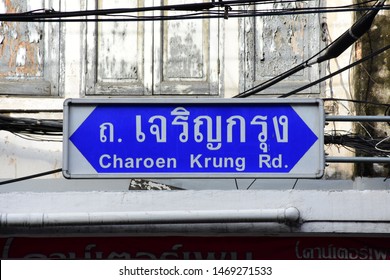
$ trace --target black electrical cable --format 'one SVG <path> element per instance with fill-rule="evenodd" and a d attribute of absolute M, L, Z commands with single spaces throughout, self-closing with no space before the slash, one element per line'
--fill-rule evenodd
<path fill-rule="evenodd" d="M 324 81 L 349 69 L 359 64 L 363 63 L 363 62 L 372 58 L 384 52 L 389 49 L 390 49 L 390 44 L 368 55 L 363 58 L 356 61 L 332 73 L 317 80 L 299 88 L 288 93 L 278 96 L 278 98 L 284 98 L 299 93 L 299 92 L 308 88 Z"/>
<path fill-rule="evenodd" d="M 40 173 L 35 174 L 22 177 L 17 178 L 4 181 L 1 181 L 0 184 L 1 185 L 9 184 L 17 182 L 31 179 L 40 177 L 57 173 L 62 172 L 62 168 L 57 168 L 59 169 L 56 169 Z"/>
<path fill-rule="evenodd" d="M 364 11 L 371 10 L 368 8 L 353 8 L 349 9 L 324 9 L 297 11 L 281 11 L 273 12 L 265 11 L 267 12 L 236 13 L 228 12 L 227 18 L 225 12 L 202 13 L 198 13 L 191 15 L 158 16 L 133 16 L 125 15 L 121 17 L 113 15 L 105 15 L 111 18 L 103 18 L 100 16 L 92 18 L 61 18 L 61 17 L 53 19 L 38 18 L 34 19 L 15 19 L 5 18 L 0 16 L 0 20 L 12 22 L 16 21 L 21 22 L 63 22 L 61 23 L 70 22 L 136 22 L 159 21 L 182 20 L 210 19 L 237 18 L 257 17 L 276 16 L 289 16 L 293 15 L 316 14 L 320 14 L 342 12 L 349 12 Z M 381 10 L 389 10 L 390 6 L 385 5 Z"/>
<path fill-rule="evenodd" d="M 343 98 L 339 98 L 331 97 L 329 98 L 322 98 L 322 100 L 326 102 L 329 101 L 343 101 L 355 103 L 366 104 L 378 106 L 382 106 L 385 107 L 390 108 L 390 104 L 388 104 L 376 102 L 365 100 L 349 99 Z"/>
<path fill-rule="evenodd" d="M 17 136 L 27 140 L 41 141 L 60 142 L 62 141 L 62 120 L 47 120 L 43 119 L 23 118 L 15 118 L 7 116 L 0 114 L 0 130 L 2 130 L 10 132 Z"/>
<path fill-rule="evenodd" d="M 384 4 L 385 0 L 380 0 L 372 7 L 373 9 L 369 11 L 358 19 L 353 25 L 333 42 L 331 46 L 327 49 L 325 53 L 317 59 L 317 64 L 339 56 L 342 53 L 354 43 L 362 36 L 369 31 L 374 20 L 377 14 Z"/>
<path fill-rule="evenodd" d="M 38 135 L 57 135 L 62 134 L 62 120 L 47 120 L 43 119 L 23 118 L 15 118 L 3 115 L 0 114 L 0 130 L 6 130 L 15 133 L 40 134 Z"/>
<path fill-rule="evenodd" d="M 250 1 L 222 1 L 214 2 L 216 1 L 206 2 L 192 3 L 172 5 L 152 6 L 147 7 L 127 8 L 100 9 L 81 11 L 76 11 L 58 12 L 52 9 L 36 10 L 22 13 L 4 14 L 0 14 L 0 21 L 32 21 L 46 19 L 75 17 L 98 16 L 104 16 L 116 14 L 149 12 L 154 11 L 199 11 L 208 10 L 217 7 L 222 7 L 231 4 L 236 4 L 240 2 L 241 4 L 250 3 L 265 2 L 260 0 L 254 0 Z"/>
<path fill-rule="evenodd" d="M 390 141 L 383 141 L 388 138 L 374 139 L 370 138 L 359 135 L 348 133 L 350 134 L 330 135 L 324 135 L 324 145 L 338 145 L 347 148 L 351 148 L 359 152 L 363 155 L 367 156 L 390 157 Z"/>
<path fill-rule="evenodd" d="M 221 1 L 217 2 L 213 1 L 212 3 L 197 3 L 177 5 L 156 6 L 148 7 L 128 8 L 106 9 L 101 9 L 82 11 L 60 12 L 53 10 L 36 10 L 23 13 L 5 14 L 0 14 L 0 21 L 14 21 L 29 22 L 33 21 L 42 22 L 82 22 L 117 21 L 144 21 L 167 20 L 190 19 L 226 18 L 225 11 L 217 12 L 211 15 L 207 12 L 193 16 L 182 15 L 180 16 L 152 16 L 148 17 L 142 16 L 133 16 L 129 19 L 126 15 L 122 18 L 115 17 L 113 18 L 102 18 L 102 17 L 133 13 L 140 13 L 150 11 L 208 11 L 213 8 L 218 7 L 239 6 L 243 6 L 247 4 L 254 4 L 259 5 L 263 4 L 276 3 L 275 1 Z M 343 6 L 333 7 L 315 7 L 293 8 L 286 8 L 267 10 L 248 10 L 228 11 L 229 17 L 242 17 L 265 16 L 288 15 L 293 15 L 313 13 L 348 12 L 361 10 L 362 11 L 372 10 L 372 7 L 361 7 L 361 3 Z M 385 6 L 380 9 L 389 9 L 389 6 Z M 295 1 L 286 1 L 289 2 L 297 2 Z M 368 3 L 373 1 L 365 1 Z"/>
<path fill-rule="evenodd" d="M 104 16 L 112 14 L 135 13 L 145 12 L 152 11 L 197 11 L 209 9 L 216 7 L 217 6 L 214 2 L 208 3 L 202 2 L 200 3 L 193 3 L 177 5 L 154 6 L 150 7 L 124 8 L 94 10 L 78 11 L 58 12 L 52 9 L 39 12 L 29 12 L 8 14 L 4 14 L 0 15 L 0 21 L 33 21 L 39 19 L 65 18 L 72 17 L 97 16 Z"/>

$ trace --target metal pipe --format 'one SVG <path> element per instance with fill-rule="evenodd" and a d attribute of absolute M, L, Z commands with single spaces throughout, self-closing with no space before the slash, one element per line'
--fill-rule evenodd
<path fill-rule="evenodd" d="M 41 228 L 61 226 L 83 226 L 116 225 L 164 224 L 183 224 L 206 223 L 248 223 L 246 222 L 261 223 L 271 222 L 278 223 L 295 223 L 299 220 L 300 214 L 298 210 L 294 207 L 290 207 L 285 209 L 267 209 L 245 210 L 198 210 L 164 211 L 136 212 L 101 212 L 87 213 L 89 212 L 69 213 L 0 213 L 0 228 L 19 227 L 37 227 Z"/>
<path fill-rule="evenodd" d="M 326 157 L 325 160 L 326 162 L 331 163 L 377 163 L 390 163 L 390 157 Z"/>
<path fill-rule="evenodd" d="M 390 116 L 353 116 L 343 115 L 345 116 L 339 115 L 326 115 L 325 118 L 326 121 L 330 121 L 349 122 L 390 122 Z"/>

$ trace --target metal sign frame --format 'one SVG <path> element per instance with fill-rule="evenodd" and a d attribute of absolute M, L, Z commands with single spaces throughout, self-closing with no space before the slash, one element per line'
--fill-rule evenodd
<path fill-rule="evenodd" d="M 198 98 L 185 99 L 158 98 L 117 98 L 113 99 L 65 99 L 64 106 L 63 172 L 64 178 L 174 178 L 319 178 L 323 176 L 325 167 L 324 144 L 324 116 L 323 101 L 319 99 L 262 99 L 258 98 L 248 99 Z M 118 150 L 117 145 L 122 145 L 126 141 L 127 147 L 136 143 L 120 138 L 113 140 L 113 135 L 107 135 L 109 128 L 104 126 L 112 115 L 116 115 L 115 110 L 125 110 L 125 115 L 117 116 L 115 121 L 123 120 L 132 117 L 132 131 L 135 124 L 135 116 L 128 116 L 140 108 L 144 108 L 146 113 L 149 106 L 156 110 L 163 107 L 175 108 L 179 111 L 171 110 L 171 118 L 178 117 L 180 110 L 189 107 L 200 108 L 205 111 L 221 110 L 217 113 L 223 115 L 225 111 L 240 112 L 245 116 L 250 116 L 252 124 L 248 118 L 246 125 L 248 131 L 256 127 L 256 136 L 263 151 L 257 156 L 262 169 L 254 172 L 255 167 L 250 166 L 252 171 L 241 170 L 235 166 L 236 170 L 212 171 L 193 171 L 188 169 L 184 171 L 176 171 L 176 161 L 175 166 L 171 166 L 171 170 L 158 172 L 139 171 L 134 167 L 128 172 L 118 171 L 109 171 L 114 169 L 110 154 L 97 150 L 101 142 L 112 142 L 112 148 Z M 306 131 L 314 142 L 307 144 L 307 151 L 301 150 L 302 156 L 286 171 L 274 169 L 287 167 L 282 161 L 282 157 L 287 158 L 299 152 L 301 144 L 297 142 L 299 137 L 304 141 Z M 269 114 L 268 126 L 274 125 L 273 130 L 265 140 L 259 131 L 260 127 L 260 121 L 255 113 L 264 111 L 265 117 Z M 296 138 L 294 146 L 290 149 L 289 144 L 281 144 L 279 140 L 267 140 L 276 137 L 282 138 L 279 134 L 288 132 L 290 139 Z M 96 153 L 103 153 L 99 158 L 100 167 L 105 168 L 99 171 L 96 165 L 90 164 L 90 159 Z M 215 126 L 214 131 L 206 130 L 206 121 L 192 120 L 200 134 L 200 125 L 204 126 L 204 133 L 215 133 Z M 85 139 L 98 132 L 97 119 L 100 119 L 100 141 Z M 208 147 L 205 151 L 213 153 L 221 147 L 218 143 L 207 143 Z M 224 136 L 230 138 L 229 145 L 242 144 L 237 136 L 232 140 L 225 127 Z M 280 145 L 285 145 L 283 152 L 279 152 L 279 157 L 266 155 L 271 149 L 274 153 Z M 152 118 L 148 115 L 142 121 L 151 127 L 141 129 L 152 132 Z M 232 117 L 238 117 L 234 114 L 226 113 L 222 123 L 227 124 L 227 117 L 230 117 L 230 132 L 232 132 Z M 159 158 L 155 158 L 154 166 L 168 164 Z M 191 164 L 197 163 L 196 168 L 202 165 L 196 161 L 200 158 L 193 156 Z M 181 150 L 179 140 L 175 139 L 177 146 L 174 150 Z M 274 111 L 277 115 L 279 111 L 286 112 L 284 116 L 272 115 Z M 290 118 L 291 127 L 283 124 Z M 193 141 L 197 145 L 201 142 L 199 137 Z M 89 132 L 90 125 L 94 127 L 94 133 Z M 154 135 L 147 135 L 157 138 L 157 132 L 153 131 Z M 106 108 L 110 108 L 107 114 L 102 110 Z M 214 115 L 220 122 L 221 116 Z M 242 150 L 247 153 L 244 143 Z M 222 146 L 227 147 L 226 139 Z M 137 121 L 141 122 L 142 113 Z M 220 149 L 220 157 L 224 149 Z M 196 138 L 194 132 L 191 138 Z M 269 166 L 271 171 L 266 171 Z M 172 118 L 169 124 L 173 124 Z M 136 136 L 141 138 L 142 134 Z M 204 139 L 203 144 L 208 141 Z M 254 151 L 253 146 L 250 152 Z"/>

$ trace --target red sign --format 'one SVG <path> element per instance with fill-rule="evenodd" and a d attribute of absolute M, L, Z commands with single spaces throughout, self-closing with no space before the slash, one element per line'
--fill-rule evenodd
<path fill-rule="evenodd" d="M 47 237 L 10 237 L 8 238 L 0 238 L 0 249 L 1 259 L 136 259 L 192 259 L 229 260 L 233 259 L 244 260 L 248 259 L 287 260 L 326 259 L 335 260 L 390 260 L 390 238 L 327 237 L 65 237 L 61 238 Z"/>

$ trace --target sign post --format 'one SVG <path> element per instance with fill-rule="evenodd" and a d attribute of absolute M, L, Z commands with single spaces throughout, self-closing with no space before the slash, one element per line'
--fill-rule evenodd
<path fill-rule="evenodd" d="M 276 100 L 272 99 L 166 99 L 67 99 L 64 104 L 64 152 L 63 173 L 66 178 L 318 178 L 323 175 L 324 165 L 323 134 L 324 120 L 323 104 L 321 100 L 313 99 Z"/>

